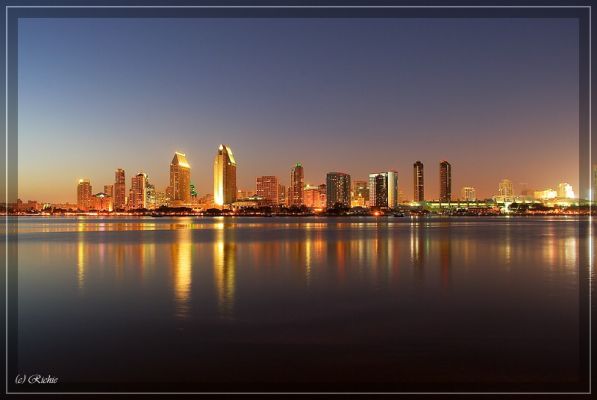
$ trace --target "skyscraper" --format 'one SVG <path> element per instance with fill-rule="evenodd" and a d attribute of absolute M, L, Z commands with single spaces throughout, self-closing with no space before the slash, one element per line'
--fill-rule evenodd
<path fill-rule="evenodd" d="M 214 202 L 216 206 L 220 206 L 232 204 L 236 199 L 237 190 L 236 185 L 236 162 L 232 152 L 228 146 L 221 144 L 215 157 L 214 162 Z"/>
<path fill-rule="evenodd" d="M 424 202 L 424 167 L 422 161 L 416 161 L 413 165 L 413 173 L 414 189 L 414 193 L 413 200 L 416 202 Z"/>
<path fill-rule="evenodd" d="M 317 186 L 306 185 L 303 192 L 304 198 L 304 206 L 311 208 L 320 209 L 326 207 L 326 184 L 321 185 Z"/>
<path fill-rule="evenodd" d="M 256 178 L 256 196 L 262 198 L 266 201 L 271 204 L 277 204 L 280 200 L 280 196 L 279 192 L 280 186 L 277 176 L 262 176 Z"/>
<path fill-rule="evenodd" d="M 104 194 L 109 197 L 113 197 L 114 195 L 113 188 L 114 190 L 114 185 L 104 185 Z"/>
<path fill-rule="evenodd" d="M 368 182 L 363 180 L 357 180 L 353 182 L 352 199 L 351 206 L 355 207 L 359 206 L 360 207 L 364 207 L 367 205 L 369 198 L 369 191 Z"/>
<path fill-rule="evenodd" d="M 185 154 L 177 152 L 175 154 L 170 165 L 170 180 L 169 193 L 171 201 L 174 205 L 185 205 L 190 203 L 190 166 L 187 161 Z"/>
<path fill-rule="evenodd" d="M 125 171 L 119 168 L 115 172 L 115 176 L 113 206 L 115 210 L 121 210 L 125 208 L 126 204 L 126 192 L 125 175 Z"/>
<path fill-rule="evenodd" d="M 440 202 L 451 202 L 451 164 L 444 160 L 440 162 Z"/>
<path fill-rule="evenodd" d="M 476 201 L 476 191 L 474 187 L 463 187 L 461 190 L 461 200 L 469 202 L 472 201 Z"/>
<path fill-rule="evenodd" d="M 89 179 L 79 179 L 77 187 L 77 205 L 79 209 L 85 211 L 90 209 L 93 207 L 92 188 Z"/>
<path fill-rule="evenodd" d="M 331 208 L 339 204 L 345 207 L 350 207 L 351 193 L 351 179 L 349 174 L 338 172 L 329 172 L 326 177 L 326 204 L 327 208 Z"/>
<path fill-rule="evenodd" d="M 398 176 L 396 171 L 389 171 L 387 172 L 375 173 L 369 175 L 369 207 L 393 208 L 397 206 L 398 200 Z"/>
<path fill-rule="evenodd" d="M 141 172 L 131 178 L 131 184 L 129 204 L 129 208 L 136 209 L 147 208 L 147 175 Z"/>
<path fill-rule="evenodd" d="M 290 194 L 290 198 L 289 205 L 294 205 L 299 206 L 304 203 L 304 170 L 300 162 L 297 162 L 295 166 L 291 169 L 290 186 L 289 190 Z"/>

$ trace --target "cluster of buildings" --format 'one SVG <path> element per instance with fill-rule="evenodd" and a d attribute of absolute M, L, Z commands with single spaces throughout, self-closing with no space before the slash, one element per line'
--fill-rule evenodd
<path fill-rule="evenodd" d="M 94 193 L 89 179 L 79 179 L 77 186 L 77 204 L 52 204 L 56 208 L 86 211 L 113 211 L 126 212 L 138 210 L 150 210 L 165 207 L 177 208 L 184 207 L 200 210 L 213 208 L 228 209 L 269 206 L 274 207 L 299 207 L 317 210 L 338 208 L 343 209 L 358 207 L 374 209 L 394 209 L 402 204 L 413 206 L 433 208 L 453 204 L 470 204 L 479 205 L 475 188 L 470 186 L 462 187 L 457 199 L 452 192 L 452 165 L 443 159 L 439 164 L 439 200 L 429 201 L 425 195 L 425 176 L 424 165 L 420 160 L 413 163 L 413 201 L 406 201 L 398 186 L 398 172 L 394 170 L 370 173 L 367 180 L 352 180 L 349 174 L 342 172 L 327 172 L 325 183 L 314 185 L 305 184 L 303 165 L 299 161 L 290 169 L 290 183 L 287 188 L 277 176 L 257 176 L 254 190 L 239 190 L 237 186 L 237 164 L 230 146 L 220 144 L 213 162 L 213 192 L 200 197 L 191 179 L 191 168 L 185 154 L 176 152 L 170 164 L 169 175 L 169 184 L 162 192 L 151 183 L 147 174 L 140 172 L 132 176 L 127 190 L 125 170 L 119 168 L 115 171 L 114 182 L 103 186 L 103 191 Z M 505 204 L 521 202 L 547 202 L 570 201 L 575 195 L 571 185 L 562 182 L 555 190 L 550 188 L 541 190 L 528 189 L 524 183 L 519 195 L 515 195 L 512 181 L 504 179 L 498 184 L 498 194 L 491 199 L 483 200 L 483 204 Z M 34 202 L 23 203 L 18 200 L 17 210 L 38 210 L 48 206 Z"/>

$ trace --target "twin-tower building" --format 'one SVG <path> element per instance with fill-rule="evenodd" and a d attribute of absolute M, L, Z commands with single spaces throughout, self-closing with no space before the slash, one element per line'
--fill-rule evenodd
<path fill-rule="evenodd" d="M 236 200 L 237 189 L 236 180 L 236 162 L 233 153 L 229 146 L 221 144 L 215 157 L 213 170 L 214 172 L 214 205 L 221 206 L 231 204 Z M 170 180 L 169 193 L 172 205 L 183 205 L 190 204 L 191 200 L 191 189 L 190 172 L 191 168 L 186 158 L 186 154 L 176 152 L 170 166 Z"/>

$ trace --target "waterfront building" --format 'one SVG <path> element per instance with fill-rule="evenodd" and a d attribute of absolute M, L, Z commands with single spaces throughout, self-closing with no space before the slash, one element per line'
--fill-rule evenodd
<path fill-rule="evenodd" d="M 375 173 L 369 175 L 369 207 L 392 208 L 397 207 L 398 197 L 398 176 L 396 171 L 389 171 L 387 172 Z"/>
<path fill-rule="evenodd" d="M 279 184 L 278 194 L 279 196 L 278 200 L 278 204 L 282 205 L 286 205 L 287 203 L 287 193 L 286 186 L 282 184 Z"/>
<path fill-rule="evenodd" d="M 190 185 L 190 194 L 191 202 L 195 204 L 198 196 L 198 192 L 194 184 L 192 182 Z"/>
<path fill-rule="evenodd" d="M 156 190 L 154 194 L 155 200 L 154 206 L 157 208 L 164 206 L 168 206 L 170 202 L 170 198 L 166 191 L 158 191 Z"/>
<path fill-rule="evenodd" d="M 85 211 L 91 209 L 93 205 L 92 201 L 92 188 L 89 179 L 79 179 L 77 187 L 77 203 L 78 209 Z"/>
<path fill-rule="evenodd" d="M 318 209 L 322 209 L 326 207 L 326 198 L 327 196 L 325 183 L 317 186 L 311 185 L 305 185 L 304 190 L 304 205 L 309 208 Z"/>
<path fill-rule="evenodd" d="M 170 184 L 167 191 L 173 206 L 186 205 L 190 204 L 190 196 L 191 192 L 190 187 L 190 180 L 191 168 L 186 158 L 185 154 L 177 152 L 176 151 L 170 165 Z"/>
<path fill-rule="evenodd" d="M 141 172 L 131 178 L 131 186 L 129 199 L 129 209 L 143 209 L 147 208 L 147 175 Z"/>
<path fill-rule="evenodd" d="M 413 192 L 414 194 L 413 198 L 414 202 L 424 202 L 424 167 L 422 161 L 416 161 L 413 165 L 413 180 L 414 188 Z"/>
<path fill-rule="evenodd" d="M 440 162 L 440 202 L 451 202 L 451 164 L 445 160 Z"/>
<path fill-rule="evenodd" d="M 121 210 L 125 209 L 126 205 L 126 192 L 125 175 L 125 171 L 119 168 L 115 172 L 115 176 L 113 202 L 113 207 L 117 210 Z"/>
<path fill-rule="evenodd" d="M 256 193 L 254 191 L 245 189 L 238 189 L 237 192 L 236 196 L 236 200 L 246 199 L 252 197 L 256 197 Z"/>
<path fill-rule="evenodd" d="M 295 166 L 291 170 L 290 184 L 289 191 L 289 205 L 294 205 L 298 206 L 303 205 L 304 201 L 304 170 L 302 164 L 298 161 Z"/>
<path fill-rule="evenodd" d="M 327 208 L 332 208 L 339 204 L 345 207 L 351 207 L 351 179 L 349 174 L 338 172 L 331 172 L 326 174 L 326 204 Z"/>
<path fill-rule="evenodd" d="M 560 183 L 558 186 L 558 195 L 557 197 L 561 199 L 571 199 L 575 198 L 575 194 L 571 185 L 567 183 Z"/>
<path fill-rule="evenodd" d="M 363 180 L 354 180 L 353 185 L 351 203 L 351 207 L 364 207 L 368 206 L 369 194 L 369 189 L 368 182 Z"/>
<path fill-rule="evenodd" d="M 114 185 L 104 185 L 104 189 L 103 193 L 104 193 L 108 196 L 112 198 L 114 197 L 114 191 L 113 193 Z"/>
<path fill-rule="evenodd" d="M 109 212 L 113 211 L 113 198 L 106 193 L 102 192 L 94 195 L 92 201 L 93 199 L 93 209 L 97 211 L 109 211 Z"/>
<path fill-rule="evenodd" d="M 233 154 L 231 150 L 228 146 L 221 144 L 214 159 L 214 202 L 216 206 L 231 205 L 236 199 L 237 192 L 236 181 L 236 173 L 237 165 Z"/>
<path fill-rule="evenodd" d="M 461 190 L 461 199 L 462 201 L 471 202 L 476 201 L 476 189 L 473 187 L 463 187 Z"/>
<path fill-rule="evenodd" d="M 270 204 L 274 205 L 280 203 L 280 195 L 279 191 L 281 186 L 277 177 L 275 176 L 261 176 L 256 178 L 256 196 L 262 198 Z"/>
<path fill-rule="evenodd" d="M 146 208 L 149 209 L 154 209 L 158 207 L 157 202 L 155 185 L 149 182 L 148 176 L 146 179 Z"/>
<path fill-rule="evenodd" d="M 535 191 L 534 194 L 535 199 L 540 200 L 549 200 L 557 198 L 558 194 L 557 191 L 554 190 L 550 188 L 551 189 L 547 189 L 539 191 Z"/>

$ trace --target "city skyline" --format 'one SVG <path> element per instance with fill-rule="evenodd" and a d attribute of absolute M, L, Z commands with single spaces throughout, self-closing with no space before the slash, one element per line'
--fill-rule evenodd
<path fill-rule="evenodd" d="M 19 198 L 53 202 L 73 201 L 72 186 L 81 177 L 101 185 L 113 183 L 114 168 L 123 168 L 129 177 L 144 171 L 160 191 L 169 184 L 164 153 L 184 152 L 196 172 L 191 179 L 200 196 L 213 191 L 210 170 L 215 146 L 228 142 L 237 152 L 239 189 L 253 187 L 257 176 L 278 176 L 282 185 L 289 185 L 287 169 L 299 159 L 305 166 L 304 184 L 322 184 L 328 171 L 341 171 L 356 179 L 366 179 L 372 172 L 398 170 L 399 188 L 407 198 L 412 198 L 412 164 L 419 159 L 426 167 L 425 198 L 440 197 L 435 166 L 441 160 L 449 160 L 453 167 L 452 196 L 466 186 L 474 186 L 478 199 L 494 195 L 496 182 L 508 176 L 517 188 L 523 181 L 540 190 L 566 181 L 578 189 L 578 26 L 573 20 L 485 20 L 481 21 L 313 20 L 290 19 L 283 21 L 188 20 L 135 21 L 111 20 L 78 21 L 26 20 L 19 24 Z M 215 47 L 209 38 L 220 37 Z M 168 54 L 156 60 L 154 54 Z"/>

